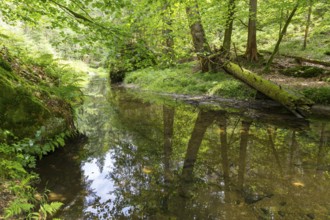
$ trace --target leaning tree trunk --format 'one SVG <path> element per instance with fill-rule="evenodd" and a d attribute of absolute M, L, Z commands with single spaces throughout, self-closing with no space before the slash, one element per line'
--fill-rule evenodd
<path fill-rule="evenodd" d="M 206 59 L 206 56 L 211 53 L 211 50 L 206 38 L 204 29 L 202 23 L 200 14 L 197 1 L 195 0 L 193 2 L 186 7 L 186 11 L 189 23 L 192 38 L 195 51 L 197 54 L 198 60 L 199 60 L 202 72 L 206 72 L 210 70 L 210 64 L 208 59 Z"/>
<path fill-rule="evenodd" d="M 232 75 L 241 81 L 242 81 L 263 94 L 281 104 L 298 117 L 301 118 L 307 115 L 310 111 L 311 106 L 313 103 L 312 101 L 299 94 L 296 94 L 292 91 L 285 89 L 278 85 L 261 77 L 256 74 L 242 68 L 238 65 L 231 62 L 224 62 L 223 67 L 226 72 Z"/>
<path fill-rule="evenodd" d="M 247 46 L 245 55 L 249 61 L 257 61 L 258 59 L 257 45 L 256 36 L 256 32 L 257 12 L 257 0 L 250 0 L 249 18 L 248 31 L 248 35 Z"/>
<path fill-rule="evenodd" d="M 235 10 L 235 0 L 229 0 L 228 5 L 228 11 L 226 23 L 224 38 L 223 45 L 222 49 L 225 51 L 226 55 L 228 55 L 230 54 L 231 44 L 231 40 L 233 27 L 233 23 Z"/>
<path fill-rule="evenodd" d="M 278 40 L 276 44 L 273 52 L 268 61 L 266 65 L 265 70 L 266 71 L 268 70 L 273 60 L 279 49 L 280 44 L 287 30 L 287 28 L 289 25 L 294 15 L 298 8 L 299 4 L 299 2 L 298 2 L 293 9 L 290 14 L 282 30 Z"/>
<path fill-rule="evenodd" d="M 307 40 L 309 32 L 309 28 L 311 23 L 311 18 L 312 10 L 313 0 L 309 0 L 309 3 L 308 12 L 306 25 L 304 39 L 303 46 L 303 50 L 305 50 L 307 46 Z"/>

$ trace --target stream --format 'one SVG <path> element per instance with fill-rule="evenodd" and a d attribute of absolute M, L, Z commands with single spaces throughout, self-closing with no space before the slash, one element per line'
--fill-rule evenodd
<path fill-rule="evenodd" d="M 38 164 L 36 171 L 41 176 L 40 190 L 47 189 L 51 190 L 48 196 L 50 201 L 60 201 L 65 204 L 55 217 L 68 220 L 87 219 L 219 219 L 223 220 L 242 219 L 330 219 L 330 119 L 318 118 L 299 120 L 285 112 L 244 109 L 238 109 L 219 105 L 215 107 L 194 105 L 163 96 L 140 91 L 136 89 L 110 88 L 106 79 L 94 77 L 86 91 L 86 101 L 78 111 L 77 128 L 89 138 L 71 142 L 51 155 L 44 157 Z"/>

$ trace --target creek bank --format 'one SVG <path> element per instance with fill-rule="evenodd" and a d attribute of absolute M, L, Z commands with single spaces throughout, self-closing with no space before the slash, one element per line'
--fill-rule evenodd
<path fill-rule="evenodd" d="M 82 103 L 82 93 L 77 85 L 70 83 L 76 79 L 73 75 L 72 70 L 66 69 L 54 60 L 51 55 L 46 54 L 42 54 L 35 58 L 29 57 L 29 59 L 12 55 L 4 45 L 0 51 L 0 121 L 2 122 L 0 126 L 0 155 L 2 159 L 0 166 L 0 180 L 1 184 L 0 199 L 0 218 L 19 218 L 30 215 L 39 216 L 39 219 L 43 219 L 43 216 L 51 215 L 60 207 L 61 203 L 56 203 L 47 204 L 46 198 L 34 198 L 35 188 L 31 185 L 39 179 L 34 173 L 29 171 L 35 166 L 37 158 L 47 154 L 64 145 L 67 138 L 73 137 L 77 134 L 77 130 L 74 125 L 74 108 Z M 48 212 L 44 209 L 48 205 Z M 65 82 L 62 77 L 66 77 Z"/>
<path fill-rule="evenodd" d="M 126 73 L 123 81 L 125 85 L 138 87 L 144 90 L 155 92 L 161 92 L 178 94 L 211 96 L 234 99 L 241 100 L 254 100 L 256 96 L 256 91 L 250 88 L 246 85 L 223 72 L 211 73 L 201 73 L 196 68 L 197 62 L 191 62 L 182 64 L 166 69 L 148 68 Z M 246 66 L 254 72 L 261 74 L 263 78 L 271 81 L 280 86 L 304 95 L 307 99 L 311 99 L 315 104 L 326 105 L 330 105 L 330 83 L 322 77 L 302 78 L 295 75 L 290 76 L 281 74 L 280 71 L 286 62 L 291 69 L 293 60 L 288 58 L 287 60 L 280 59 L 276 59 L 272 68 L 272 74 L 263 74 L 262 69 L 263 65 L 261 61 L 254 66 L 238 61 L 242 66 Z M 282 67 L 277 69 L 278 66 Z"/>
<path fill-rule="evenodd" d="M 130 91 L 135 94 L 141 94 L 141 99 L 156 100 L 162 97 L 170 106 L 172 102 L 183 102 L 197 107 L 220 112 L 225 111 L 235 115 L 239 115 L 249 120 L 253 120 L 257 119 L 272 124 L 274 124 L 286 127 L 288 123 L 305 126 L 306 124 L 306 120 L 300 118 L 299 120 L 280 104 L 270 99 L 245 99 L 223 98 L 218 96 L 200 95 L 193 95 L 159 92 L 153 92 L 148 90 L 144 90 L 133 84 L 117 84 L 112 86 L 116 88 L 122 88 Z M 318 104 L 312 106 L 309 118 L 321 118 L 324 120 L 330 120 L 330 106 Z M 278 121 L 278 118 L 285 118 L 285 121 Z"/>

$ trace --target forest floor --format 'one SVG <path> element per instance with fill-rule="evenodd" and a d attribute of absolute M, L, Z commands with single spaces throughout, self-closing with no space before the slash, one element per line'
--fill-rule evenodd
<path fill-rule="evenodd" d="M 247 69 L 260 74 L 266 79 L 270 80 L 277 84 L 295 89 L 312 88 L 318 88 L 323 87 L 330 86 L 330 67 L 306 62 L 301 62 L 294 58 L 283 56 L 278 56 L 274 61 L 270 70 L 267 74 L 263 72 L 265 60 L 262 58 L 257 63 L 253 64 L 247 63 L 247 60 L 239 59 L 238 62 Z M 307 67 L 310 68 L 315 68 L 303 77 L 296 74 L 302 74 Z M 289 69 L 293 69 L 293 72 L 286 74 L 282 73 Z"/>
<path fill-rule="evenodd" d="M 212 96 L 237 100 L 254 100 L 256 91 L 250 88 L 243 83 L 222 71 L 215 73 L 201 73 L 196 62 L 185 63 L 166 69 L 148 68 L 128 73 L 124 80 L 125 85 L 130 87 L 134 86 L 144 90 L 162 93 L 182 94 L 189 95 L 199 95 L 208 97 Z M 267 53 L 264 57 L 260 57 L 259 61 L 255 63 L 251 63 L 241 56 L 233 61 L 244 68 L 256 73 L 269 80 L 285 88 L 292 90 L 299 91 L 312 100 L 317 104 L 330 105 L 330 67 L 318 65 L 312 63 L 300 62 L 295 59 L 284 56 L 279 56 L 274 60 L 273 64 L 268 72 L 264 72 L 265 63 L 267 59 Z"/>

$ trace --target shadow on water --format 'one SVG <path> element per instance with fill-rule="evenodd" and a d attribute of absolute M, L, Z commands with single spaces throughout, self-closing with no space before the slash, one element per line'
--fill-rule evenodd
<path fill-rule="evenodd" d="M 37 171 L 42 179 L 41 188 L 47 187 L 51 190 L 50 199 L 64 202 L 64 206 L 57 217 L 64 219 L 314 219 L 330 219 L 330 172 L 330 154 L 329 150 L 330 125 L 324 120 L 299 121 L 287 114 L 254 110 L 238 111 L 233 108 L 201 108 L 166 98 L 121 88 L 108 88 L 105 80 L 95 78 L 86 92 L 88 96 L 85 104 L 79 111 L 78 128 L 89 137 L 87 142 L 73 143 L 44 158 L 39 164 Z"/>

